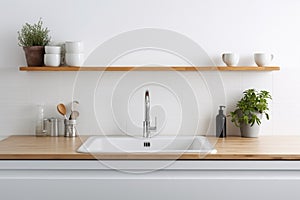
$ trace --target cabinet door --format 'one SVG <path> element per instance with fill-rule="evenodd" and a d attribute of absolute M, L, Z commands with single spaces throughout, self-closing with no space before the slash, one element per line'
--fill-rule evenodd
<path fill-rule="evenodd" d="M 300 200 L 300 194 L 299 189 L 300 181 L 300 172 L 296 171 L 272 170 L 274 171 L 255 170 L 161 170 L 150 173 L 128 173 L 111 170 L 66 170 L 60 169 L 58 170 L 0 170 L 0 181 L 1 199 L 31 199 L 29 200 L 66 199 L 79 200 L 86 199 L 93 200 L 106 199 L 115 199 L 130 200 L 134 199 L 153 200 L 164 200 L 168 199 L 177 200 L 194 200 L 205 199 L 212 200 L 217 199 L 228 200 L 243 200 L 270 199 L 274 200 L 291 199 Z"/>

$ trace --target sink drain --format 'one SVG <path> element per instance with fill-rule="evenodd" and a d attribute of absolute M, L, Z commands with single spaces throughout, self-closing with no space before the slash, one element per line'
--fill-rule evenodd
<path fill-rule="evenodd" d="M 150 142 L 144 142 L 144 147 L 150 147 L 151 146 Z"/>

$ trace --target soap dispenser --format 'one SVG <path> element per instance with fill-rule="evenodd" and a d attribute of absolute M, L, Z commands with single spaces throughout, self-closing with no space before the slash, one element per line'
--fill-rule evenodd
<path fill-rule="evenodd" d="M 223 112 L 223 108 L 225 108 L 225 106 L 220 106 L 219 113 L 216 117 L 216 137 L 218 137 L 222 138 L 226 137 L 226 117 Z"/>

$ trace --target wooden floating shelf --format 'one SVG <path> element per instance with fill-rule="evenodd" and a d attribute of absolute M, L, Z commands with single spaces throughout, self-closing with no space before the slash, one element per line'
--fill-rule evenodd
<path fill-rule="evenodd" d="M 20 67 L 19 70 L 22 71 L 276 71 L 280 70 L 280 67 L 276 66 L 259 67 L 255 66 L 238 66 L 234 67 L 220 66 L 201 66 L 197 67 L 187 66 L 181 66 L 159 67 L 137 67 L 123 66 L 101 67 L 76 67 L 70 66 L 50 67 L 46 66 L 38 67 L 32 67 L 28 66 L 30 67 Z"/>

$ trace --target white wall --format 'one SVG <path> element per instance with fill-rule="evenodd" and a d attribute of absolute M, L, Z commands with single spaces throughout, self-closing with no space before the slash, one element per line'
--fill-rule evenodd
<path fill-rule="evenodd" d="M 12 0 L 0 2 L 1 13 L 0 22 L 1 26 L 0 37 L 1 42 L 0 53 L 1 57 L 0 62 L 0 135 L 21 134 L 34 134 L 35 108 L 38 103 L 46 103 L 46 115 L 58 117 L 55 106 L 59 102 L 69 103 L 72 99 L 73 85 L 76 76 L 75 72 L 19 72 L 17 67 L 25 65 L 23 50 L 17 46 L 17 32 L 25 22 L 35 23 L 41 16 L 46 26 L 50 28 L 53 41 L 58 42 L 69 40 L 82 40 L 85 44 L 85 55 L 90 54 L 98 45 L 119 34 L 136 29 L 149 28 L 168 29 L 184 35 L 193 40 L 204 49 L 216 65 L 223 65 L 220 57 L 221 53 L 229 51 L 240 53 L 240 65 L 254 65 L 252 56 L 254 52 L 261 51 L 274 53 L 275 58 L 272 64 L 280 66 L 282 71 L 276 72 L 222 72 L 221 76 L 223 80 L 226 96 L 227 111 L 232 110 L 236 101 L 240 98 L 242 91 L 251 87 L 270 90 L 273 96 L 271 117 L 271 121 L 266 121 L 263 126 L 262 134 L 300 134 L 300 129 L 297 125 L 300 119 L 299 111 L 300 107 L 298 89 L 300 85 L 298 62 L 299 64 L 300 31 L 298 27 L 300 23 L 300 1 L 296 0 L 225 0 L 212 0 L 192 1 L 168 0 L 162 1 L 156 0 L 146 1 L 130 0 L 126 1 L 66 0 L 54 0 L 50 1 L 38 0 Z M 114 120 L 110 108 L 103 111 L 95 111 L 94 105 L 90 104 L 86 94 L 93 89 L 86 85 L 86 90 L 74 97 L 79 98 L 81 115 L 79 129 L 81 134 L 100 133 L 93 112 L 100 112 L 103 120 L 107 117 L 102 131 L 111 134 L 121 133 Z M 213 120 L 218 108 L 210 106 L 209 92 L 198 88 L 195 74 L 188 74 L 184 75 L 191 78 L 190 82 L 199 104 L 200 132 L 208 120 Z M 108 73 L 103 80 L 107 86 L 112 85 L 123 75 L 119 73 Z M 142 101 L 133 114 L 135 122 L 142 121 Z M 166 123 L 164 133 L 170 135 L 174 128 L 170 120 L 158 123 Z M 154 97 L 154 101 L 168 103 L 163 93 Z M 228 134 L 238 134 L 238 129 L 229 124 Z M 87 73 L 82 75 L 84 80 L 90 80 L 96 73 Z M 109 106 L 104 101 L 95 106 L 105 108 Z M 175 124 L 180 123 L 180 115 L 173 117 Z M 146 78 L 150 75 L 142 73 L 138 76 Z M 191 131 L 186 126 L 182 133 Z M 172 71 L 165 75 L 172 78 Z M 99 97 L 107 93 L 98 92 Z M 174 112 L 181 113 L 176 107 Z M 175 58 L 172 64 L 178 63 Z M 202 112 L 202 108 L 209 108 Z M 191 121 L 198 121 L 192 117 Z M 163 111 L 160 117 L 165 115 Z M 153 89 L 154 93 L 159 90 Z M 170 104 L 175 105 L 176 101 Z"/>

